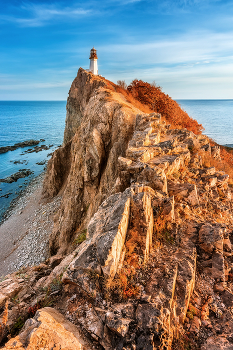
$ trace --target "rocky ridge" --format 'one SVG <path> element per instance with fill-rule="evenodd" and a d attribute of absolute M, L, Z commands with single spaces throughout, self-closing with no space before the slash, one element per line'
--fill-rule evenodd
<path fill-rule="evenodd" d="M 104 79 L 80 69 L 77 77 L 72 84 L 67 105 L 67 120 L 64 146 L 55 151 L 48 165 L 48 171 L 44 186 L 44 194 L 48 197 L 62 195 L 61 207 L 57 214 L 50 244 L 51 257 L 44 263 L 32 268 L 26 268 L 9 276 L 0 283 L 1 337 L 3 341 L 17 333 L 23 327 L 19 335 L 7 342 L 4 349 L 34 349 L 38 347 L 49 349 L 185 349 L 233 349 L 233 324 L 232 320 L 233 294 L 232 246 L 233 238 L 232 194 L 228 182 L 228 175 L 211 167 L 205 167 L 205 161 L 209 158 L 219 158 L 219 149 L 210 146 L 208 138 L 203 135 L 197 136 L 185 129 L 171 129 L 157 113 L 144 114 L 131 105 L 121 96 L 114 91 L 114 86 Z"/>

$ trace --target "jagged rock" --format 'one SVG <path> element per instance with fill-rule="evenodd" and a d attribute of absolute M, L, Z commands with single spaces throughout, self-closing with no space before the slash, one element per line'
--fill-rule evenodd
<path fill-rule="evenodd" d="M 32 153 L 36 152 L 35 153 L 41 152 L 43 150 L 48 150 L 52 147 L 54 146 L 52 145 L 48 145 L 50 146 L 44 145 L 40 145 L 42 146 L 36 146 L 32 149 L 28 149 L 23 152 L 22 154 Z"/>
<path fill-rule="evenodd" d="M 212 274 L 213 278 L 218 279 L 219 279 L 222 281 L 226 280 L 225 279 L 225 274 L 224 259 L 223 255 L 219 253 L 215 252 L 212 257 Z"/>
<path fill-rule="evenodd" d="M 196 316 L 194 316 L 192 321 L 191 324 L 191 328 L 188 330 L 191 332 L 198 333 L 201 325 L 201 320 Z"/>
<path fill-rule="evenodd" d="M 33 319 L 27 320 L 20 335 L 8 342 L 3 349 L 10 350 L 17 349 L 21 350 L 25 349 L 30 350 L 45 348 L 49 350 L 55 348 L 71 350 L 77 349 L 78 350 L 83 350 L 86 348 L 93 348 L 91 343 L 85 337 L 77 327 L 63 317 L 59 312 L 54 309 L 48 307 L 38 311 Z"/>
<path fill-rule="evenodd" d="M 47 171 L 49 174 L 44 182 L 43 191 L 45 196 L 48 197 L 52 197 L 58 194 L 58 193 L 62 187 L 68 176 L 71 165 L 71 142 L 69 142 L 63 147 L 61 147 L 55 150 L 50 161 L 48 163 L 47 167 Z"/>
<path fill-rule="evenodd" d="M 223 233 L 220 227 L 214 227 L 209 224 L 207 224 L 202 226 L 199 232 L 199 240 L 200 246 L 205 252 L 210 254 L 212 253 L 214 249 L 218 249 L 221 253 L 223 250 Z"/>
<path fill-rule="evenodd" d="M 48 164 L 48 171 L 44 183 L 44 196 L 48 197 L 57 194 L 60 190 L 64 191 L 61 207 L 55 222 L 53 234 L 50 240 L 50 249 L 53 254 L 66 251 L 75 231 L 84 220 L 87 208 L 87 223 L 97 210 L 100 204 L 111 194 L 118 175 L 118 156 L 124 156 L 129 141 L 133 132 L 135 117 L 139 111 L 118 94 L 113 92 L 109 83 L 102 78 L 88 73 L 80 68 L 78 74 L 71 87 L 67 104 L 67 114 L 64 141 L 64 146 L 58 149 Z M 66 168 L 66 162 L 71 165 Z"/>
<path fill-rule="evenodd" d="M 212 146 L 211 149 L 211 153 L 212 157 L 216 159 L 221 160 L 220 149 L 220 147 L 218 146 Z"/>
<path fill-rule="evenodd" d="M 196 251 L 194 248 L 192 252 L 191 250 L 188 255 L 180 252 L 178 252 L 179 260 L 178 270 L 175 288 L 175 296 L 177 296 L 177 310 L 176 312 L 181 322 L 184 322 L 186 315 L 189 303 L 195 284 L 196 262 Z"/>
<path fill-rule="evenodd" d="M 63 277 L 63 282 L 68 283 L 74 282 L 77 283 L 88 292 L 93 292 L 90 288 L 90 275 L 93 271 L 101 276 L 102 272 L 107 278 L 114 278 L 120 263 L 124 258 L 124 254 L 123 247 L 124 247 L 130 214 L 130 205 L 131 201 L 141 201 L 146 224 L 145 238 L 143 250 L 145 261 L 149 254 L 152 243 L 153 221 L 153 212 L 151 204 L 151 194 L 154 190 L 141 186 L 135 186 L 120 193 L 110 196 L 99 208 L 99 209 L 90 221 L 87 231 L 87 241 L 84 242 L 78 251 L 77 256 L 70 265 Z"/>
<path fill-rule="evenodd" d="M 114 277 L 120 260 L 128 226 L 130 207 L 130 191 L 125 191 L 123 194 L 121 193 L 110 196 L 101 206 L 98 211 L 93 217 L 89 224 L 87 232 L 87 242 L 85 242 L 77 257 L 72 264 L 72 269 L 76 270 L 75 279 L 81 281 L 78 283 L 82 284 L 82 276 L 86 268 L 97 270 L 100 265 L 103 273 L 111 277 Z"/>
<path fill-rule="evenodd" d="M 134 320 L 126 318 L 119 317 L 115 314 L 112 312 L 107 312 L 106 317 L 106 324 L 110 330 L 117 333 L 119 335 L 123 337 L 126 336 L 127 332 L 128 332 L 130 323 Z"/>
<path fill-rule="evenodd" d="M 0 179 L 0 182 L 9 183 L 18 182 L 16 181 L 20 178 L 24 178 L 30 176 L 34 172 L 29 169 L 20 169 L 19 171 L 11 175 L 10 176 L 3 179 Z"/>
<path fill-rule="evenodd" d="M 226 290 L 225 289 L 221 295 L 221 299 L 222 298 L 224 304 L 228 307 L 232 307 L 233 305 L 233 294 Z"/>
<path fill-rule="evenodd" d="M 109 197 L 101 206 L 90 222 L 87 231 L 87 240 L 81 245 L 76 257 L 70 265 L 63 277 L 63 282 L 68 283 L 75 282 L 88 292 L 93 292 L 90 281 L 91 276 L 90 275 L 91 271 L 101 275 L 103 270 L 104 275 L 113 278 L 115 275 L 121 258 L 127 230 L 130 210 L 130 192 L 129 190 L 122 193 L 116 194 Z"/>
<path fill-rule="evenodd" d="M 137 309 L 136 312 L 136 318 L 138 322 L 138 326 L 140 330 L 146 329 L 156 331 L 154 332 L 158 331 L 159 318 L 160 314 L 160 310 L 157 309 L 157 308 L 150 304 L 139 304 Z"/>
<path fill-rule="evenodd" d="M 17 149 L 18 148 L 22 148 L 30 146 L 35 146 L 39 144 L 40 142 L 41 141 L 33 140 L 27 140 L 29 141 L 25 141 L 18 143 L 17 143 L 12 146 L 8 146 L 0 147 L 0 154 L 3 153 L 5 153 L 9 151 L 13 151 Z"/>
<path fill-rule="evenodd" d="M 98 315 L 94 308 L 89 306 L 88 304 L 84 304 L 77 308 L 75 311 L 78 323 L 82 325 L 82 327 L 88 331 L 91 335 L 95 337 L 95 336 L 99 338 L 97 339 L 101 339 L 103 338 L 104 330 L 104 323 Z"/>
<path fill-rule="evenodd" d="M 184 198 L 187 198 L 187 201 L 193 206 L 198 205 L 199 203 L 196 185 L 190 184 L 189 183 L 183 184 L 178 184 L 171 181 L 169 181 L 168 184 L 168 192 L 170 196 L 174 196 L 175 200 L 179 201 L 180 200 Z"/>
<path fill-rule="evenodd" d="M 6 300 L 12 298 L 22 289 L 22 285 L 11 279 L 8 279 L 0 283 L 0 308 L 2 308 L 3 307 Z"/>
<path fill-rule="evenodd" d="M 216 337 L 209 337 L 204 345 L 201 346 L 201 350 L 233 350 L 233 344 L 226 339 L 227 338 L 223 336 L 220 336 Z"/>
<path fill-rule="evenodd" d="M 135 317 L 135 306 L 133 304 L 129 303 L 122 303 L 118 304 L 115 304 L 113 307 L 114 312 L 116 312 L 126 318 L 130 319 L 134 319 Z"/>

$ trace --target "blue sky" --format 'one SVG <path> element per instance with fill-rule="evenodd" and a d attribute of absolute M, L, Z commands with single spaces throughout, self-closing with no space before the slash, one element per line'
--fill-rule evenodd
<path fill-rule="evenodd" d="M 233 0 L 118 0 L 56 1 L 0 0 L 0 100 L 66 100 L 71 83 L 77 74 L 78 67 L 89 68 L 89 51 L 94 45 L 98 53 L 99 73 L 111 81 L 124 80 L 128 83 L 135 78 L 150 82 L 155 81 L 167 94 L 176 99 L 233 99 Z"/>

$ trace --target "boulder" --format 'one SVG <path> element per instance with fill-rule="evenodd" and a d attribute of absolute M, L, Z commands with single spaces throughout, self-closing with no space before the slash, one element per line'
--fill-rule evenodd
<path fill-rule="evenodd" d="M 207 253 L 210 254 L 216 249 L 220 252 L 224 251 L 223 250 L 223 232 L 221 228 L 217 226 L 215 227 L 210 224 L 205 224 L 200 228 L 199 235 L 199 243 L 202 250 Z"/>
<path fill-rule="evenodd" d="M 3 349 L 7 350 L 11 350 L 15 349 L 22 350 L 46 349 L 50 350 L 54 349 L 79 350 L 83 350 L 86 348 L 93 348 L 93 346 L 88 339 L 84 336 L 79 328 L 64 318 L 64 316 L 54 309 L 47 306 L 46 308 L 38 310 L 34 318 L 27 320 L 20 335 L 8 341 Z"/>

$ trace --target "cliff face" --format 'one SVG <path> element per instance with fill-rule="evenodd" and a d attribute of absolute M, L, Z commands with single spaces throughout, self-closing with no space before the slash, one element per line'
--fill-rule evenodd
<path fill-rule="evenodd" d="M 55 225 L 50 246 L 52 254 L 66 251 L 77 233 L 86 228 L 86 224 L 90 218 L 105 198 L 115 191 L 116 182 L 118 175 L 118 156 L 124 156 L 128 142 L 132 135 L 136 114 L 138 110 L 128 103 L 123 97 L 112 90 L 110 84 L 102 78 L 93 75 L 80 68 L 77 76 L 71 86 L 67 103 L 67 113 L 64 137 L 64 146 L 56 151 L 49 162 L 47 174 L 44 183 L 44 195 L 48 197 L 56 195 L 59 191 L 63 190 L 63 198 L 61 208 L 55 220 Z"/>
<path fill-rule="evenodd" d="M 185 129 L 171 129 L 157 113 L 145 114 L 128 103 L 123 96 L 115 92 L 111 84 L 104 79 L 80 69 L 69 93 L 64 146 L 57 150 L 50 161 L 44 185 L 44 196 L 51 197 L 59 193 L 63 195 L 61 207 L 56 217 L 51 243 L 51 253 L 59 253 L 37 267 L 24 269 L 10 276 L 0 283 L 0 307 L 2 311 L 0 319 L 0 340 L 6 341 L 7 334 L 16 335 L 15 326 L 27 320 L 21 332 L 6 344 L 4 349 L 34 349 L 42 347 L 46 349 L 76 349 L 179 350 L 191 349 L 210 350 L 229 350 L 233 348 L 233 261 L 233 228 L 232 193 L 228 183 L 228 175 L 212 167 L 205 167 L 205 161 L 219 157 L 218 149 L 210 146 L 208 138 L 202 135 L 197 136 Z"/>

